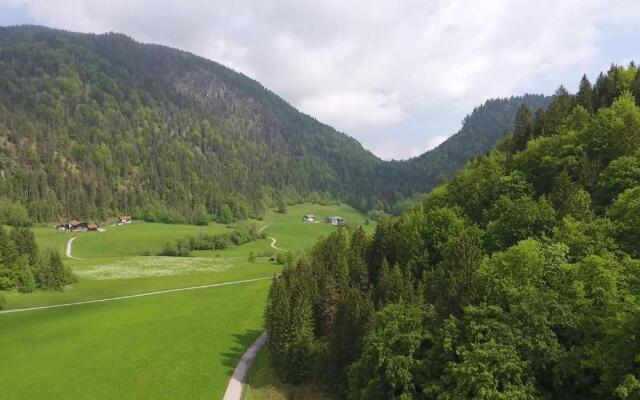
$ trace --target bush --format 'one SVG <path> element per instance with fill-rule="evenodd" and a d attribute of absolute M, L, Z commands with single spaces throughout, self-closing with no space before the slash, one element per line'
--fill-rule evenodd
<path fill-rule="evenodd" d="M 288 263 L 292 258 L 292 254 L 289 252 L 278 252 L 275 257 L 275 260 L 277 264 L 283 265 Z"/>
<path fill-rule="evenodd" d="M 1 311 L 6 303 L 6 300 L 4 294 L 0 292 L 0 309 Z"/>

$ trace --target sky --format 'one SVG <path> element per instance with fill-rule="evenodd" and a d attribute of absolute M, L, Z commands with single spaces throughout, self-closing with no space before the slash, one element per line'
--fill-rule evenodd
<path fill-rule="evenodd" d="M 0 0 L 0 25 L 37 24 L 79 32 L 122 32 L 139 41 L 162 44 L 186 50 L 224 64 L 257 80 L 302 111 L 357 139 L 367 148 L 383 159 L 402 159 L 418 155 L 436 146 L 458 130 L 464 117 L 487 99 L 529 93 L 552 94 L 561 84 L 574 91 L 583 73 L 593 80 L 613 63 L 626 65 L 632 60 L 640 61 L 640 0 L 335 0 L 312 1 L 304 0 Z"/>

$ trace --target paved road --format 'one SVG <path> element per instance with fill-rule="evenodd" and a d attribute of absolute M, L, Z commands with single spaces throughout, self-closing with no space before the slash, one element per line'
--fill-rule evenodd
<path fill-rule="evenodd" d="M 223 400 L 242 400 L 243 386 L 246 382 L 247 373 L 249 370 L 259 350 L 265 345 L 267 338 L 267 334 L 265 330 L 245 352 L 238 363 L 230 380 L 226 391 Z"/>
<path fill-rule="evenodd" d="M 72 256 L 72 245 L 73 241 L 78 237 L 73 237 L 68 240 L 66 248 L 66 257 L 73 259 L 80 259 L 77 257 Z"/>
<path fill-rule="evenodd" d="M 106 302 L 120 300 L 156 295 L 175 292 L 187 291 L 210 288 L 222 286 L 232 285 L 252 282 L 269 279 L 273 279 L 273 275 L 266 277 L 262 277 L 258 278 L 234 281 L 213 284 L 180 288 L 157 291 L 116 297 L 93 300 L 52 305 L 8 310 L 0 311 L 0 314 L 12 313 L 30 311 L 64 307 Z"/>

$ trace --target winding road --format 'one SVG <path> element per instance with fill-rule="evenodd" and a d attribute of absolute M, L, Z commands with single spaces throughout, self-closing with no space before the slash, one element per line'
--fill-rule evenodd
<path fill-rule="evenodd" d="M 66 257 L 73 259 L 80 259 L 80 258 L 72 256 L 72 244 L 73 242 L 77 237 L 74 236 L 68 240 L 66 247 Z"/>
<path fill-rule="evenodd" d="M 271 242 L 270 247 L 276 250 L 284 251 L 288 251 L 284 249 L 279 247 L 276 245 L 277 241 L 277 239 L 273 237 L 269 236 L 266 237 L 271 240 Z M 272 224 L 268 224 L 263 226 L 258 230 L 258 233 L 260 233 L 265 229 L 271 225 Z"/>
<path fill-rule="evenodd" d="M 260 335 L 245 352 L 239 361 L 228 384 L 223 400 L 242 400 L 243 394 L 243 387 L 246 382 L 247 374 L 257 354 L 266 343 L 267 339 L 267 332 L 263 331 Z M 268 235 L 267 238 L 271 240 L 271 247 L 277 250 L 287 251 L 276 246 L 277 239 Z M 269 226 L 271 225 L 269 223 L 258 230 L 259 233 Z"/>

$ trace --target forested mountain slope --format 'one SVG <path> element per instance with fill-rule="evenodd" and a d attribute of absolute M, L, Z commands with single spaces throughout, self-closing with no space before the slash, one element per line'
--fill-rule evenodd
<path fill-rule="evenodd" d="M 512 124 L 514 112 L 523 102 L 533 111 L 547 102 L 541 95 L 489 101 L 468 117 L 460 133 L 435 150 L 407 162 L 384 162 L 366 150 L 355 140 L 299 112 L 255 81 L 216 63 L 185 52 L 156 45 L 140 44 L 121 34 L 79 34 L 34 26 L 0 27 L 0 190 L 1 220 L 19 225 L 30 220 L 49 221 L 64 217 L 101 218 L 119 212 L 154 221 L 203 223 L 213 218 L 221 222 L 261 215 L 264 209 L 281 202 L 342 200 L 364 211 L 376 207 L 389 212 L 398 200 L 431 189 L 439 176 L 459 169 L 470 156 L 487 152 Z"/>
<path fill-rule="evenodd" d="M 140 44 L 119 34 L 93 35 L 77 34 L 38 27 L 0 28 L 0 169 L 0 194 L 27 205 L 33 217 L 39 220 L 51 220 L 61 215 L 78 216 L 94 215 L 116 210 L 136 210 L 136 214 L 156 214 L 161 219 L 198 218 L 207 213 L 222 215 L 227 207 L 237 219 L 261 213 L 265 203 L 273 202 L 276 190 L 284 196 L 339 197 L 354 204 L 371 191 L 372 170 L 380 161 L 353 139 L 299 112 L 256 82 L 223 66 L 187 53 L 159 46 Z"/>
<path fill-rule="evenodd" d="M 420 399 L 568 399 L 627 400 L 640 398 L 640 139 L 640 75 L 634 64 L 626 68 L 613 66 L 607 74 L 600 75 L 594 86 L 584 77 L 575 96 L 560 88 L 547 110 L 533 114 L 525 107 L 518 111 L 514 131 L 499 142 L 495 151 L 477 158 L 401 216 L 379 224 L 371 239 L 360 229 L 343 228 L 326 239 L 274 280 L 266 313 L 271 359 L 281 378 L 289 382 L 319 381 L 340 397 L 353 400 Z"/>
<path fill-rule="evenodd" d="M 414 158 L 404 161 L 392 161 L 383 168 L 380 191 L 385 194 L 385 189 L 398 191 L 404 195 L 409 195 L 417 192 L 426 193 L 435 187 L 440 179 L 449 177 L 455 172 L 461 169 L 471 158 L 488 152 L 493 149 L 498 140 L 502 138 L 508 131 L 512 130 L 517 111 L 523 104 L 533 112 L 541 108 L 546 109 L 552 98 L 548 96 L 538 95 L 525 95 L 511 98 L 488 100 L 482 105 L 474 109 L 472 113 L 465 118 L 461 129 L 455 134 L 434 149 Z M 391 185 L 385 188 L 385 184 Z"/>

